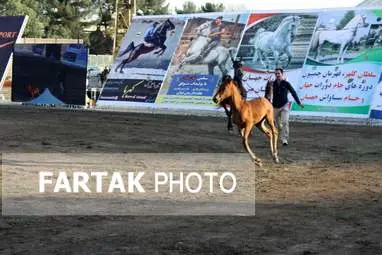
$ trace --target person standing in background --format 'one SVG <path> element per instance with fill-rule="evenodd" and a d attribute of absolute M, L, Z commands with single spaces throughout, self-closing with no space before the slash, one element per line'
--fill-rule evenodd
<path fill-rule="evenodd" d="M 266 86 L 265 97 L 271 101 L 274 109 L 275 121 L 280 134 L 280 140 L 284 146 L 288 145 L 289 135 L 289 111 L 290 105 L 288 99 L 288 92 L 290 92 L 297 103 L 301 108 L 304 108 L 299 99 L 295 91 L 290 83 L 284 79 L 283 72 L 283 68 L 275 68 L 275 75 L 276 79 L 274 80 L 269 79 Z"/>

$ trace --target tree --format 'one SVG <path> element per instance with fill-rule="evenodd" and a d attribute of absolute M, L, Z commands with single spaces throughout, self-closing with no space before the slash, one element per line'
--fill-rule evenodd
<path fill-rule="evenodd" d="M 183 2 L 182 9 L 179 9 L 175 8 L 175 12 L 178 14 L 182 14 L 195 13 L 200 12 L 200 8 L 199 10 L 196 5 L 192 2 L 190 1 L 188 1 L 184 3 Z"/>
<path fill-rule="evenodd" d="M 47 24 L 48 20 L 42 15 L 40 15 L 43 11 L 39 1 L 35 0 L 0 0 L 0 15 L 9 16 L 28 15 L 28 22 L 23 35 L 27 37 L 42 37 L 44 34 L 44 28 Z"/>
<path fill-rule="evenodd" d="M 169 9 L 169 4 L 165 4 L 166 2 L 166 0 L 138 0 L 136 1 L 137 5 L 137 10 L 140 9 L 143 13 L 145 15 L 153 15 L 170 14 Z"/>
<path fill-rule="evenodd" d="M 221 3 L 217 4 L 219 3 L 213 3 L 207 2 L 206 4 L 201 6 L 201 11 L 204 12 L 220 12 L 224 11 L 225 8 L 223 4 Z"/>
<path fill-rule="evenodd" d="M 46 7 L 47 12 L 46 14 L 49 20 L 48 26 L 45 27 L 45 35 L 48 37 L 54 37 L 77 38 L 81 36 L 83 29 L 91 24 L 89 15 L 94 13 L 93 4 L 91 0 L 45 0 L 44 3 Z"/>
<path fill-rule="evenodd" d="M 113 26 L 113 24 L 114 20 L 113 20 L 112 16 L 115 10 L 115 0 L 97 0 L 95 8 L 98 8 L 98 25 L 103 27 L 105 32 L 106 31 L 107 31 L 109 27 Z"/>
<path fill-rule="evenodd" d="M 343 29 L 349 21 L 355 17 L 355 15 L 354 11 L 348 11 L 341 20 L 337 26 L 337 30 Z"/>
<path fill-rule="evenodd" d="M 115 0 L 97 0 L 95 3 L 95 7 L 98 8 L 97 30 L 90 33 L 88 37 L 89 45 L 89 53 L 98 55 L 99 54 L 112 54 L 113 44 L 113 40 L 112 36 L 114 25 L 114 20 L 112 16 L 115 11 Z"/>
<path fill-rule="evenodd" d="M 100 27 L 97 27 L 97 30 L 89 34 L 89 45 L 90 45 L 89 49 L 89 53 L 98 55 L 99 54 L 112 54 L 113 40 L 108 34 L 100 30 Z"/>

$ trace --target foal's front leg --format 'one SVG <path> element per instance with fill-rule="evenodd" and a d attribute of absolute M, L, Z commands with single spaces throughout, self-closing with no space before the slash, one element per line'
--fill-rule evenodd
<path fill-rule="evenodd" d="M 232 131 L 233 130 L 232 119 L 232 109 L 230 110 L 228 110 L 226 106 L 223 103 L 223 107 L 227 116 L 228 120 L 227 127 L 228 131 Z"/>
<path fill-rule="evenodd" d="M 228 116 L 228 123 L 227 127 L 228 131 L 231 131 L 229 132 L 233 131 L 233 126 L 231 116 L 232 115 Z"/>
<path fill-rule="evenodd" d="M 261 167 L 262 167 L 262 163 L 261 159 L 257 157 L 251 149 L 248 143 L 248 138 L 250 133 L 253 126 L 253 124 L 247 124 L 243 130 L 242 128 L 242 132 L 244 133 L 243 138 L 243 143 L 244 147 L 249 154 L 253 162 L 257 165 Z M 244 132 L 243 131 L 244 129 Z"/>

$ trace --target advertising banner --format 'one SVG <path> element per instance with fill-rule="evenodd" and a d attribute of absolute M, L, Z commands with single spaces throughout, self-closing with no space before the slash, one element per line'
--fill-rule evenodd
<path fill-rule="evenodd" d="M 301 70 L 306 56 L 317 19 L 317 14 L 291 13 L 257 13 L 250 15 L 246 29 L 239 50 L 238 57 L 242 59 L 244 74 L 243 83 L 248 93 L 248 99 L 260 97 L 264 96 L 267 80 L 275 78 L 273 74 L 275 68 L 283 68 L 284 72 L 284 77 L 295 87 L 298 81 Z"/>
<path fill-rule="evenodd" d="M 98 100 L 97 105 L 103 106 L 108 105 L 113 105 L 113 101 L 120 106 L 123 103 L 135 102 L 154 103 L 158 92 L 166 73 L 174 52 L 177 46 L 185 24 L 185 19 L 171 17 L 169 18 L 143 18 L 133 19 L 132 24 L 124 38 L 118 54 L 112 66 L 108 75 L 108 79 Z M 139 95 L 131 95 L 122 97 L 125 87 L 136 83 L 137 80 L 142 84 L 137 87 Z"/>
<path fill-rule="evenodd" d="M 192 14 L 173 16 L 161 16 L 135 17 L 112 67 L 106 84 L 97 105 L 120 106 L 146 106 L 156 108 L 194 109 L 218 110 L 212 99 L 223 75 L 228 74 L 233 76 L 233 60 L 241 60 L 244 75 L 242 81 L 247 93 L 247 100 L 264 96 L 267 81 L 275 79 L 274 70 L 281 67 L 284 71 L 284 77 L 294 88 L 305 107 L 302 109 L 295 104 L 291 94 L 289 94 L 292 115 L 310 116 L 366 118 L 372 115 L 375 119 L 379 104 L 377 83 L 380 81 L 382 56 L 382 10 L 356 8 L 350 9 L 335 10 L 252 13 L 218 13 Z"/>
<path fill-rule="evenodd" d="M 151 103 L 155 102 L 156 97 L 160 88 L 162 81 L 160 80 L 151 80 L 123 79 L 112 79 L 107 81 L 100 98 L 101 100 L 114 101 L 125 101 L 138 102 Z"/>
<path fill-rule="evenodd" d="M 26 104 L 85 105 L 87 62 L 88 48 L 81 44 L 17 44 L 14 49 L 13 66 L 13 75 L 12 98 L 12 102 L 22 102 Z"/>
<path fill-rule="evenodd" d="M 381 46 L 375 38 L 381 25 L 379 13 L 371 10 L 352 10 L 348 11 L 322 12 L 317 25 L 299 83 L 299 94 L 305 106 L 303 110 L 293 104 L 292 109 L 300 114 L 324 116 L 355 117 L 368 118 L 374 89 L 379 80 L 382 51 Z"/>
<path fill-rule="evenodd" d="M 182 109 L 191 106 L 199 106 L 209 108 L 214 107 L 212 100 L 213 93 L 222 75 L 232 72 L 232 60 L 236 55 L 237 47 L 240 42 L 244 28 L 248 18 L 248 14 L 224 15 L 215 14 L 210 16 L 196 17 L 189 18 L 180 41 L 179 46 L 176 50 L 164 82 L 156 101 L 157 104 L 170 104 L 181 105 Z M 187 93 L 182 93 L 180 89 L 191 76 L 192 81 L 187 83 L 188 85 Z M 201 96 L 199 89 L 204 91 Z"/>
<path fill-rule="evenodd" d="M 177 46 L 185 24 L 185 20 L 174 17 L 169 18 L 146 18 L 133 19 L 132 23 L 124 38 L 117 56 L 113 64 L 108 79 L 148 79 L 163 80 L 175 50 Z"/>
<path fill-rule="evenodd" d="M 13 51 L 13 47 L 16 42 L 22 35 L 27 22 L 27 17 L 23 16 L 2 16 L 0 19 L 0 78 L 1 76 L 0 83 L 0 92 L 7 94 L 9 93 L 10 86 L 6 86 L 6 91 L 2 91 L 3 84 L 5 80 L 9 67 L 10 59 Z"/>

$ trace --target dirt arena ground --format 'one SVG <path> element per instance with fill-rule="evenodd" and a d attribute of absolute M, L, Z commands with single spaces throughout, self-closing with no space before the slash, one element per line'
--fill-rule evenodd
<path fill-rule="evenodd" d="M 266 162 L 263 169 L 256 168 L 256 216 L 251 217 L 131 216 L 0 217 L 0 254 L 7 254 L 382 254 L 382 128 L 298 123 L 291 123 L 291 141 L 289 147 L 280 147 L 281 165 L 272 164 L 268 149 L 268 143 L 263 135 L 256 131 L 250 140 L 255 152 Z M 88 152 L 119 153 L 124 152 L 159 153 L 194 152 L 200 153 L 233 152 L 243 152 L 240 137 L 226 133 L 224 118 L 152 115 L 146 114 L 73 111 L 0 106 L 0 152 Z"/>

